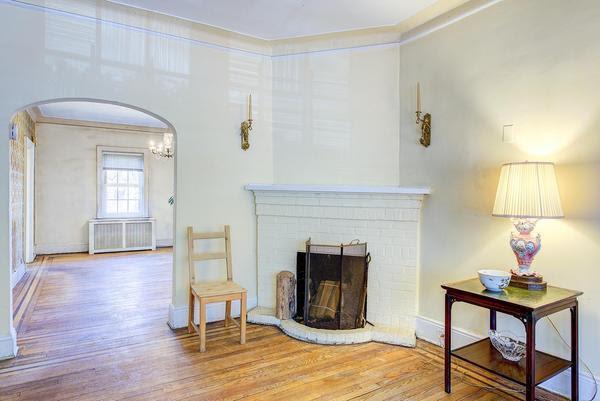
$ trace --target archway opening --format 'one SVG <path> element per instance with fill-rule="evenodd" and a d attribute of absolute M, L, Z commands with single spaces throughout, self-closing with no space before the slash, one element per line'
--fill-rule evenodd
<path fill-rule="evenodd" d="M 9 198 L 10 216 L 10 260 L 13 314 L 18 343 L 44 335 L 47 352 L 65 348 L 65 344 L 73 344 L 73 353 L 81 345 L 75 337 L 84 333 L 102 333 L 90 346 L 101 350 L 132 338 L 144 341 L 142 333 L 151 325 L 164 324 L 172 293 L 176 203 L 176 131 L 172 124 L 158 115 L 138 107 L 108 100 L 64 98 L 37 102 L 21 108 L 11 118 Z"/>

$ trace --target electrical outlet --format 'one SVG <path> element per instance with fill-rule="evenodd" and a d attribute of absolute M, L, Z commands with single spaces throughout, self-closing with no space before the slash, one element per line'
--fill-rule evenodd
<path fill-rule="evenodd" d="M 516 141 L 516 135 L 515 128 L 513 124 L 509 124 L 511 125 L 504 125 L 503 128 L 502 142 L 505 143 L 512 143 Z"/>

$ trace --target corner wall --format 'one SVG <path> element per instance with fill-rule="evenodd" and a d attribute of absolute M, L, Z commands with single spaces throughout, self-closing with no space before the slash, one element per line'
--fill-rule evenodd
<path fill-rule="evenodd" d="M 560 0 L 505 0 L 476 14 L 400 48 L 400 182 L 404 185 L 431 185 L 434 193 L 424 202 L 421 238 L 420 315 L 438 322 L 444 321 L 444 301 L 440 284 L 476 276 L 476 270 L 484 268 L 508 269 L 516 263 L 507 241 L 512 227 L 509 219 L 493 218 L 491 214 L 501 164 L 509 161 L 536 160 L 555 161 L 565 217 L 562 221 L 542 220 L 538 225 L 544 245 L 534 264 L 550 284 L 585 291 L 580 300 L 580 353 L 596 374 L 600 374 L 600 351 L 596 345 L 600 325 L 600 296 L 597 290 L 600 274 L 597 261 L 600 257 L 600 186 L 600 116 L 600 46 L 597 39 L 600 35 L 600 8 L 595 0 L 568 2 Z M 481 310 L 460 304 L 454 306 L 455 327 L 480 334 L 486 333 L 487 315 Z M 423 111 L 432 113 L 432 145 L 425 149 L 416 142 L 420 134 L 414 122 L 416 82 L 422 83 Z M 542 349 L 568 356 L 568 351 L 546 321 L 538 323 L 538 344 Z M 502 142 L 502 126 L 513 123 L 518 137 L 514 143 Z M 522 324 L 504 316 L 498 323 L 501 328 L 523 333 Z M 568 312 L 554 316 L 564 337 L 569 338 Z"/>

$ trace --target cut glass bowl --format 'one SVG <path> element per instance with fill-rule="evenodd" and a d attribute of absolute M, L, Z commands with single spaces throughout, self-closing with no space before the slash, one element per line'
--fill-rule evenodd
<path fill-rule="evenodd" d="M 516 362 L 520 361 L 525 356 L 526 346 L 525 342 L 522 337 L 519 337 L 510 332 L 490 330 L 489 335 L 491 342 L 495 349 L 499 351 L 504 358 L 511 361 Z"/>

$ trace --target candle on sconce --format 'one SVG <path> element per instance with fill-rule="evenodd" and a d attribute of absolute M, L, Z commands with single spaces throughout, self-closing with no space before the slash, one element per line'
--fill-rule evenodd
<path fill-rule="evenodd" d="M 249 141 L 249 134 L 252 129 L 252 122 L 253 124 L 252 115 L 252 97 L 249 93 L 248 100 L 248 116 L 247 120 L 242 121 L 241 126 L 241 147 L 244 151 L 248 150 L 250 146 Z"/>
<path fill-rule="evenodd" d="M 420 84 L 421 83 L 417 82 L 416 89 L 416 117 L 415 121 L 417 125 L 421 127 L 421 137 L 419 143 L 425 147 L 429 146 L 431 142 L 431 113 L 426 113 L 423 115 L 421 108 L 421 95 Z"/>
<path fill-rule="evenodd" d="M 252 97 L 250 93 L 249 97 L 248 114 L 248 119 L 251 120 L 252 120 Z"/>

